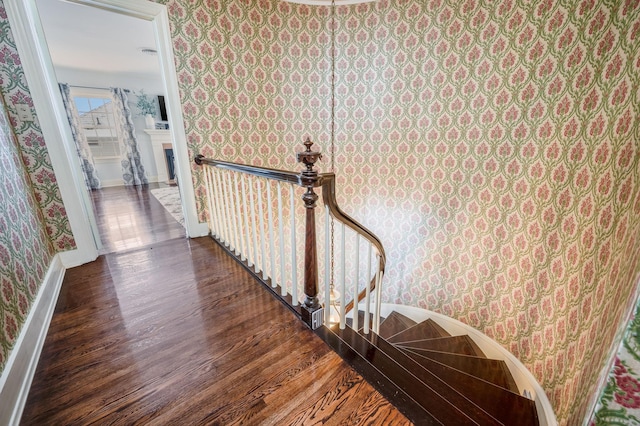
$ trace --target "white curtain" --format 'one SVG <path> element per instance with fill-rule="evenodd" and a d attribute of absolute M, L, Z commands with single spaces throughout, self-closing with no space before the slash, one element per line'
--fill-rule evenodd
<path fill-rule="evenodd" d="M 80 118 L 74 101 L 70 93 L 70 88 L 68 84 L 62 83 L 58 85 L 62 95 L 63 102 L 78 155 L 81 161 L 81 166 L 87 188 L 92 189 L 97 189 L 101 188 L 101 183 L 95 168 L 95 163 L 88 143 L 86 137 L 80 124 Z"/>
<path fill-rule="evenodd" d="M 131 110 L 128 103 L 128 98 L 124 89 L 118 88 L 111 88 L 111 93 L 114 99 L 114 112 L 119 133 L 123 141 L 122 158 L 121 162 L 123 178 L 125 185 L 144 185 L 148 183 L 144 167 L 141 162 L 141 156 L 139 150 L 133 122 Z"/>

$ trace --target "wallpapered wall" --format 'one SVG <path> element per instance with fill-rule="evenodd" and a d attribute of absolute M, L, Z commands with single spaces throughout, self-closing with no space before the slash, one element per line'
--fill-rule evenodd
<path fill-rule="evenodd" d="M 24 103 L 33 108 L 33 103 L 25 79 L 21 63 L 17 53 L 2 0 L 0 0 L 0 92 L 2 96 L 0 103 L 0 158 L 2 169 L 0 184 L 0 370 L 3 370 L 11 350 L 28 314 L 55 250 L 60 251 L 76 247 L 41 132 L 37 123 L 20 123 L 13 104 Z"/>
<path fill-rule="evenodd" d="M 2 178 L 0 182 L 0 364 L 0 373 L 4 368 L 8 357 L 45 275 L 49 267 L 54 251 L 47 237 L 38 206 L 32 191 L 23 162 L 21 160 L 17 143 L 9 122 L 4 101 L 0 100 L 0 164 L 2 168 Z"/>
<path fill-rule="evenodd" d="M 588 0 L 529 2 L 505 0 L 491 2 L 436 0 L 427 2 L 382 0 L 371 4 L 339 8 L 337 18 L 337 165 L 341 205 L 382 237 L 390 259 L 384 299 L 428 308 L 464 321 L 498 340 L 525 363 L 545 388 L 562 423 L 581 423 L 620 322 L 634 292 L 639 268 L 640 186 L 638 145 L 640 112 L 640 6 L 631 0 L 614 5 Z M 180 1 L 166 1 L 169 10 L 190 152 L 294 170 L 293 151 L 308 133 L 328 154 L 330 85 L 328 9 L 294 5 L 274 0 Z M 195 180 L 201 219 L 205 218 L 202 177 L 196 172 Z"/>
<path fill-rule="evenodd" d="M 22 122 L 18 120 L 15 104 L 26 104 L 31 108 L 34 115 L 33 103 L 24 74 L 6 14 L 4 3 L 0 0 L 0 87 L 7 106 L 7 112 L 13 129 L 17 136 L 21 155 L 29 176 L 29 180 L 35 194 L 37 204 L 45 219 L 46 231 L 58 252 L 75 248 L 75 242 L 66 213 L 42 133 L 37 121 L 31 122 Z"/>
<path fill-rule="evenodd" d="M 562 423 L 580 423 L 623 313 L 634 291 L 639 262 L 640 200 L 639 152 L 635 142 L 640 139 L 640 6 L 631 0 L 613 6 L 589 0 L 531 3 L 503 0 L 489 4 L 472 1 L 435 0 L 429 2 L 381 0 L 373 4 L 338 8 L 337 139 L 336 167 L 340 177 L 340 204 L 380 235 L 390 256 L 385 299 L 429 308 L 460 319 L 489 334 L 518 356 L 543 384 Z M 298 6 L 273 0 L 181 1 L 164 1 L 169 8 L 190 152 L 294 170 L 293 151 L 308 133 L 328 152 L 330 114 L 329 9 Z M 17 165 L 19 151 L 56 250 L 75 246 L 38 124 L 20 124 L 9 111 L 20 147 L 7 156 Z M 2 310 L 3 358 L 28 306 L 52 253 L 34 218 L 10 243 L 9 255 L 0 259 L 3 268 L 9 261 L 20 285 L 27 283 L 26 306 L 14 286 L 6 293 L 3 274 L 3 307 L 12 296 L 19 307 Z M 0 85 L 8 103 L 31 102 L 4 11 L 0 1 Z M 2 181 L 2 196 L 23 197 L 26 215 L 35 217 L 33 199 L 9 179 Z M 202 178 L 196 171 L 195 180 L 201 219 L 205 218 Z M 16 328 L 9 325 L 8 312 L 15 317 Z M 0 208 L 21 208 L 20 201 Z"/>

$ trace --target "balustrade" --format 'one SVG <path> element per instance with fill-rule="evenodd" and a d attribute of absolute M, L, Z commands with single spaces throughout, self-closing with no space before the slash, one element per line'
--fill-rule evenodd
<path fill-rule="evenodd" d="M 258 278 L 286 301 L 310 327 L 316 328 L 323 323 L 344 328 L 350 316 L 353 329 L 363 328 L 364 333 L 379 329 L 381 286 L 385 264 L 385 254 L 379 239 L 372 233 L 341 210 L 336 203 L 335 175 L 331 173 L 318 173 L 314 166 L 322 157 L 322 153 L 311 150 L 313 143 L 308 139 L 304 142 L 305 150 L 297 153 L 296 160 L 304 165 L 304 169 L 299 173 L 209 159 L 199 154 L 194 161 L 202 167 L 207 193 L 207 204 L 211 236 Z M 359 324 L 356 305 L 364 311 L 363 324 Z M 319 270 L 318 252 L 323 252 L 324 269 Z M 316 222 L 316 211 L 324 218 L 324 227 Z M 298 272 L 300 265 L 304 271 L 302 284 L 298 282 Z M 304 191 L 301 195 L 302 205 L 295 203 L 296 192 Z M 325 209 L 317 209 L 317 202 L 321 198 Z M 287 191 L 289 196 L 288 207 L 285 200 Z M 303 232 L 296 228 L 304 223 Z M 325 238 L 317 239 L 318 233 L 322 233 Z M 316 192 L 316 188 L 321 188 L 321 197 Z M 322 288 L 319 288 L 320 278 L 322 274 Z M 299 300 L 301 290 L 305 296 Z"/>

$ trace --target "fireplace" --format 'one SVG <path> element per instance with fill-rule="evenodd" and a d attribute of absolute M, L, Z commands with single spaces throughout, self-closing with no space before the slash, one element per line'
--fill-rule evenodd
<path fill-rule="evenodd" d="M 146 129 L 145 132 L 150 136 L 157 172 L 157 181 L 162 183 L 173 184 L 175 183 L 175 173 L 173 148 L 170 130 L 166 130 Z"/>
<path fill-rule="evenodd" d="M 166 148 L 168 147 L 164 147 L 164 151 L 169 180 L 171 182 L 175 182 L 175 177 L 174 156 L 172 147 Z"/>

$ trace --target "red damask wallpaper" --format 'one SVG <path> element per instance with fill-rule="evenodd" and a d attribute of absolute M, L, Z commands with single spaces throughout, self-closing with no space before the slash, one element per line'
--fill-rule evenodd
<path fill-rule="evenodd" d="M 336 18 L 336 162 L 341 206 L 381 236 L 389 257 L 385 299 L 435 310 L 464 321 L 496 339 L 525 363 L 545 388 L 562 423 L 580 423 L 596 393 L 596 383 L 635 290 L 639 268 L 640 195 L 639 164 L 640 4 L 630 1 L 612 4 L 592 1 L 398 1 L 382 0 L 362 5 L 338 7 Z M 330 51 L 331 20 L 329 8 L 294 5 L 280 1 L 166 1 L 169 10 L 190 151 L 208 156 L 295 170 L 293 151 L 308 134 L 329 153 L 331 82 Z M 202 175 L 194 171 L 201 220 L 207 216 Z"/>
<path fill-rule="evenodd" d="M 0 182 L 0 372 L 4 368 L 13 347 L 20 333 L 21 328 L 29 313 L 54 253 L 54 249 L 46 235 L 42 217 L 27 176 L 27 172 L 19 154 L 17 142 L 10 125 L 4 101 L 0 100 L 0 164 L 2 168 L 2 178 Z"/>
<path fill-rule="evenodd" d="M 7 106 L 6 111 L 11 126 L 18 140 L 20 154 L 28 172 L 38 205 L 44 217 L 48 236 L 58 251 L 63 251 L 75 248 L 75 242 L 53 169 L 41 130 L 37 121 L 31 122 L 23 122 L 19 120 L 14 104 L 26 104 L 31 108 L 34 115 L 33 102 L 9 24 L 3 2 L 0 0 L 0 90 Z"/>
<path fill-rule="evenodd" d="M 640 4 L 636 1 L 605 3 L 593 0 L 523 1 L 381 1 L 336 9 L 336 140 L 335 165 L 339 178 L 339 201 L 342 207 L 381 237 L 389 255 L 384 300 L 429 308 L 466 322 L 496 339 L 525 363 L 547 391 L 561 424 L 580 424 L 597 393 L 596 384 L 634 295 L 640 270 L 640 152 Z M 190 153 L 295 170 L 293 152 L 309 134 L 328 155 L 322 168 L 328 171 L 331 115 L 330 8 L 295 5 L 277 0 L 167 0 Z M 22 156 L 51 240 L 59 250 L 75 246 L 40 131 L 33 127 L 14 126 Z M 4 12 L 0 9 L 2 90 L 5 97 L 29 96 Z M 200 219 L 207 217 L 202 174 L 193 169 Z M 3 325 L 5 342 L 9 332 Z"/>

